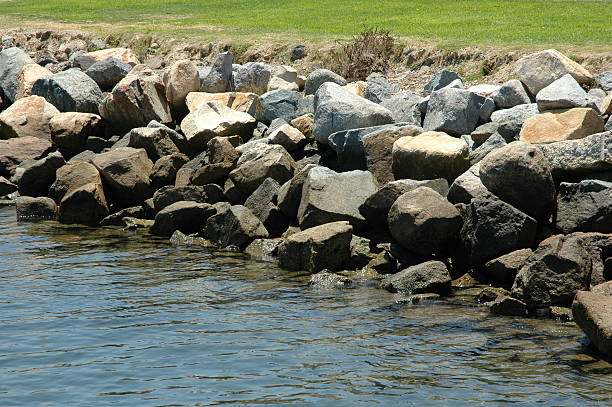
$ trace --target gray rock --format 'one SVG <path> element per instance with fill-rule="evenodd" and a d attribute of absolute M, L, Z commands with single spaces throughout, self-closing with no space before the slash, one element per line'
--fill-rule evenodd
<path fill-rule="evenodd" d="M 26 168 L 18 182 L 19 192 L 22 196 L 30 196 L 32 197 L 47 196 L 50 187 L 56 179 L 56 171 L 65 164 L 65 160 L 59 152 L 50 154 L 46 157 L 36 161 L 31 165 Z"/>
<path fill-rule="evenodd" d="M 612 92 L 612 72 L 610 71 L 605 71 L 607 72 L 602 72 L 594 76 L 595 80 L 595 83 L 602 89 L 607 92 Z"/>
<path fill-rule="evenodd" d="M 281 145 L 257 144 L 250 149 L 242 154 L 238 160 L 236 167 L 229 175 L 234 184 L 239 188 L 250 193 L 254 191 L 267 178 L 272 178 L 281 184 L 292 178 L 295 170 L 295 162 L 285 149 Z"/>
<path fill-rule="evenodd" d="M 315 99 L 315 95 L 307 95 L 298 100 L 298 108 L 296 114 L 298 117 L 303 115 L 310 114 L 314 115 L 315 110 L 314 103 Z"/>
<path fill-rule="evenodd" d="M 150 159 L 155 162 L 164 156 L 181 152 L 171 139 L 170 134 L 160 127 L 155 128 L 149 127 L 140 127 L 131 130 L 126 136 L 129 140 L 127 147 L 140 148 L 145 149 Z"/>
<path fill-rule="evenodd" d="M 291 270 L 304 270 L 315 273 L 324 269 L 336 270 L 350 257 L 350 246 L 353 227 L 347 222 L 339 221 L 319 225 L 291 235 L 282 242 L 278 248 L 279 266 Z"/>
<path fill-rule="evenodd" d="M 608 119 L 605 125 L 604 130 L 604 131 L 608 132 L 612 131 L 612 114 Z"/>
<path fill-rule="evenodd" d="M 225 52 L 219 53 L 212 67 L 208 67 L 208 69 L 201 69 L 202 67 L 198 68 L 200 75 L 200 92 L 217 93 L 225 92 L 229 90 L 232 76 L 232 70 L 233 56 L 231 52 L 227 51 Z"/>
<path fill-rule="evenodd" d="M 518 105 L 527 104 L 531 103 L 531 99 L 529 94 L 522 83 L 519 80 L 513 79 L 504 83 L 499 89 L 492 93 L 490 97 L 494 100 L 497 109 L 508 109 Z"/>
<path fill-rule="evenodd" d="M 479 126 L 470 134 L 470 138 L 473 140 L 474 146 L 479 146 L 486 142 L 492 135 L 498 131 L 499 124 L 494 122 L 489 122 Z"/>
<path fill-rule="evenodd" d="M 344 78 L 337 74 L 329 70 L 325 69 L 317 69 L 310 73 L 307 78 L 304 90 L 305 95 L 313 95 L 317 92 L 321 85 L 327 82 L 331 82 L 343 86 L 347 84 L 347 82 Z"/>
<path fill-rule="evenodd" d="M 429 261 L 408 268 L 398 273 L 384 279 L 381 283 L 381 288 L 391 292 L 406 292 L 411 294 L 428 293 L 436 293 L 446 295 L 451 294 L 451 277 L 445 264 L 439 261 Z"/>
<path fill-rule="evenodd" d="M 119 82 L 131 71 L 132 67 L 131 65 L 117 59 L 111 57 L 101 61 L 95 62 L 84 72 L 97 83 L 101 90 L 105 91 L 110 90 Z"/>
<path fill-rule="evenodd" d="M 475 129 L 480 117 L 480 108 L 484 102 L 484 98 L 474 93 L 461 89 L 454 89 L 443 89 L 433 92 L 430 97 L 427 107 L 427 111 L 423 124 L 423 128 L 427 131 L 442 131 L 457 136 L 470 133 Z"/>
<path fill-rule="evenodd" d="M 274 179 L 268 178 L 246 199 L 244 206 L 250 209 L 253 214 L 261 221 L 271 237 L 279 236 L 287 229 L 289 221 L 287 217 L 282 213 L 276 204 L 280 186 Z"/>
<path fill-rule="evenodd" d="M 391 112 L 393 120 L 396 122 L 403 122 L 413 124 L 417 126 L 421 126 L 422 118 L 422 113 L 419 107 L 419 103 L 423 98 L 409 91 L 402 91 L 382 101 L 380 104 Z"/>
<path fill-rule="evenodd" d="M 592 292 L 584 291 L 578 291 L 572 306 L 572 313 L 575 321 L 588 337 L 591 343 L 595 347 L 603 354 L 612 358 L 612 318 L 609 317 L 612 313 L 612 295 L 610 292 L 610 281 L 594 288 Z M 601 286 L 603 290 L 596 290 Z M 604 286 L 607 290 L 603 291 Z"/>
<path fill-rule="evenodd" d="M 103 101 L 103 95 L 97 83 L 87 75 L 78 69 L 71 69 L 51 75 L 50 77 L 38 79 L 34 84 L 32 88 L 32 95 L 42 96 L 50 103 L 57 107 L 61 112 L 81 112 L 98 114 L 98 105 Z"/>
<path fill-rule="evenodd" d="M 59 219 L 62 223 L 73 224 L 82 224 L 95 226 L 109 214 L 109 210 L 101 181 L 86 184 L 72 190 L 65 195 L 62 200 L 59 207 Z"/>
<path fill-rule="evenodd" d="M 366 88 L 365 97 L 369 100 L 376 103 L 380 103 L 392 97 L 399 89 L 399 85 L 392 85 L 386 78 L 383 74 L 376 72 L 369 75 L 366 80 L 367 83 Z"/>
<path fill-rule="evenodd" d="M 234 78 L 235 90 L 238 92 L 251 92 L 260 95 L 266 93 L 272 70 L 270 65 L 258 62 L 249 62 L 241 66 L 234 74 Z"/>
<path fill-rule="evenodd" d="M 236 246 L 241 249 L 246 248 L 254 240 L 258 238 L 268 238 L 268 232 L 258 218 L 246 207 L 239 205 L 234 205 L 221 210 L 215 215 L 211 216 L 206 222 L 205 237 L 223 247 L 232 246 Z"/>
<path fill-rule="evenodd" d="M 451 185 L 448 191 L 448 199 L 452 204 L 461 203 L 469 204 L 472 199 L 488 191 L 482 182 L 479 175 L 480 163 L 476 163 L 470 167 L 467 171 L 455 179 L 455 180 Z"/>
<path fill-rule="evenodd" d="M 183 134 L 181 134 L 167 126 L 155 120 L 151 120 L 146 127 L 151 128 L 159 128 L 163 130 L 169 136 L 173 143 L 177 146 L 181 153 L 185 154 L 189 157 L 192 157 L 196 155 L 196 151 L 192 148 L 187 139 Z"/>
<path fill-rule="evenodd" d="M 244 253 L 254 260 L 261 261 L 277 263 L 277 259 L 276 255 L 278 247 L 281 242 L 281 238 L 273 238 L 269 239 L 256 239 L 250 244 L 245 248 Z"/>
<path fill-rule="evenodd" d="M 317 92 L 315 96 L 315 101 L 314 132 L 315 138 L 319 143 L 328 144 L 328 137 L 332 134 L 339 131 L 365 127 L 369 127 L 392 123 L 393 119 L 389 110 L 377 104 L 355 95 L 337 84 L 328 82 L 322 85 Z"/>
<path fill-rule="evenodd" d="M 536 96 L 536 101 L 540 111 L 578 107 L 590 107 L 598 111 L 598 106 L 587 94 L 577 81 L 570 74 L 566 74 L 538 92 Z"/>
<path fill-rule="evenodd" d="M 499 133 L 495 132 L 481 145 L 469 153 L 469 161 L 472 166 L 476 165 L 490 153 L 493 151 L 503 147 L 507 145 L 505 138 Z"/>
<path fill-rule="evenodd" d="M 303 45 L 296 45 L 292 47 L 291 52 L 291 56 L 290 58 L 292 62 L 298 60 L 305 58 L 306 54 L 306 47 Z"/>
<path fill-rule="evenodd" d="M 497 130 L 504 138 L 508 143 L 518 138 L 519 134 L 524 122 L 529 118 L 539 113 L 538 107 L 536 103 L 530 103 L 528 104 L 522 104 L 508 109 L 504 109 L 496 111 L 491 114 L 491 121 L 498 124 L 498 128 Z"/>
<path fill-rule="evenodd" d="M 206 225 L 207 220 L 212 216 L 216 214 L 216 211 L 212 205 L 205 203 L 201 203 L 190 201 L 180 201 L 167 206 L 156 214 L 154 223 L 150 230 L 152 234 L 169 237 L 177 230 L 183 233 L 188 234 L 200 232 Z"/>
<path fill-rule="evenodd" d="M 441 70 L 435 74 L 433 78 L 425 85 L 424 90 L 428 92 L 432 92 L 443 88 L 447 86 L 457 79 L 461 79 L 459 75 L 455 72 L 447 70 Z"/>
<path fill-rule="evenodd" d="M 285 215 L 291 219 L 297 218 L 298 211 L 302 196 L 302 191 L 304 183 L 310 170 L 317 166 L 313 164 L 308 164 L 297 172 L 293 178 L 282 185 L 278 192 L 277 203 L 279 208 Z"/>
<path fill-rule="evenodd" d="M 278 89 L 265 93 L 260 97 L 262 108 L 262 113 L 261 120 L 267 123 L 271 122 L 277 118 L 281 118 L 287 122 L 288 122 L 298 117 L 298 109 L 299 102 L 302 98 L 300 93 L 290 90 Z"/>
<path fill-rule="evenodd" d="M 489 261 L 485 265 L 485 274 L 494 285 L 510 289 L 512 286 L 518 272 L 527 262 L 534 252 L 530 249 L 520 249 L 504 255 Z"/>
<path fill-rule="evenodd" d="M 558 191 L 557 202 L 557 206 L 556 227 L 566 234 L 579 231 L 582 232 L 591 232 L 612 233 L 612 182 L 601 181 L 597 180 L 585 180 L 578 183 L 561 183 Z"/>
<path fill-rule="evenodd" d="M 494 314 L 498 315 L 513 316 L 525 316 L 527 313 L 527 308 L 525 303 L 521 301 L 511 297 L 507 296 L 501 296 L 494 300 L 490 307 L 490 311 Z"/>
<path fill-rule="evenodd" d="M 17 221 L 51 220 L 56 220 L 58 210 L 56 203 L 51 198 L 45 197 L 36 197 L 21 196 L 16 198 L 15 202 L 16 206 Z"/>
<path fill-rule="evenodd" d="M 25 65 L 34 63 L 27 53 L 16 47 L 11 47 L 5 49 L 0 52 L 0 88 L 7 101 L 14 102 L 17 88 L 17 79 L 22 69 Z"/>

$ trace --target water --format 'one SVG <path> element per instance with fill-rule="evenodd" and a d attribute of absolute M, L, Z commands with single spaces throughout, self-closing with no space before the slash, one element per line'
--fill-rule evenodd
<path fill-rule="evenodd" d="M 0 209 L 0 406 L 190 406 L 229 405 L 362 406 L 382 405 L 423 406 L 603 406 L 612 403 L 612 366 L 586 353 L 582 343 L 584 336 L 574 325 L 542 320 L 493 317 L 481 307 L 464 305 L 458 297 L 422 305 L 396 305 L 396 296 L 371 288 L 339 291 L 308 289 L 305 277 L 227 253 L 171 247 L 167 242 L 139 233 L 63 226 L 53 222 L 16 224 L 13 208 Z"/>

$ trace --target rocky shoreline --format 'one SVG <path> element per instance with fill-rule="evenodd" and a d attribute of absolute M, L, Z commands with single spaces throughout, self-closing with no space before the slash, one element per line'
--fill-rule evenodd
<path fill-rule="evenodd" d="M 109 227 L 144 228 L 179 245 L 214 246 L 243 251 L 258 260 L 277 262 L 281 268 L 312 273 L 311 284 L 342 288 L 366 281 L 390 292 L 404 293 L 408 302 L 448 295 L 459 288 L 479 283 L 489 285 L 476 298 L 498 315 L 545 316 L 567 320 L 573 317 L 602 355 L 612 355 L 612 72 L 591 72 L 554 49 L 523 56 L 514 63 L 515 78 L 498 85 L 484 84 L 467 87 L 458 73 L 441 69 L 422 88 L 406 90 L 381 73 L 373 73 L 364 81 L 351 82 L 323 67 L 303 73 L 291 66 L 252 62 L 235 65 L 231 51 L 216 53 L 210 66 L 196 58 L 177 60 L 163 67 L 143 64 L 130 48 L 67 51 L 65 61 L 40 59 L 7 42 L 0 53 L 0 197 L 15 203 L 18 220 L 56 219 L 62 223 Z M 294 49 L 296 61 L 304 50 Z"/>

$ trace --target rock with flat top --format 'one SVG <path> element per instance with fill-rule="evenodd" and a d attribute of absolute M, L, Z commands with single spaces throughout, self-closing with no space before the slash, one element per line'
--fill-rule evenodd
<path fill-rule="evenodd" d="M 451 277 L 445 264 L 439 261 L 429 261 L 408 268 L 386 278 L 381 283 L 381 288 L 391 292 L 404 292 L 412 294 L 427 293 L 436 293 L 444 295 L 450 294 L 451 290 Z"/>
<path fill-rule="evenodd" d="M 0 112 L 0 139 L 5 139 L 17 137 L 34 137 L 46 140 L 51 140 L 50 122 L 52 118 L 60 112 L 56 107 L 46 101 L 43 97 L 37 96 L 30 96 L 18 100 L 6 110 Z"/>
<path fill-rule="evenodd" d="M 554 142 L 558 141 L 578 139 L 583 138 L 589 135 L 598 133 L 604 131 L 604 122 L 602 117 L 595 111 L 591 108 L 573 108 L 565 111 L 549 112 L 535 115 L 525 121 L 520 132 L 520 140 L 525 142 L 536 143 Z"/>

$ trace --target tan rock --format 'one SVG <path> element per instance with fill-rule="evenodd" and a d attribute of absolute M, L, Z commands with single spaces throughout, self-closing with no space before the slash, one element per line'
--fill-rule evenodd
<path fill-rule="evenodd" d="M 303 115 L 291 120 L 290 124 L 297 129 L 309 140 L 314 139 L 313 131 L 314 127 L 314 115 L 310 113 Z"/>
<path fill-rule="evenodd" d="M 173 108 L 177 111 L 186 113 L 187 108 L 185 102 L 186 97 L 189 93 L 198 91 L 200 87 L 200 79 L 198 70 L 195 64 L 189 60 L 179 60 L 174 63 L 164 75 L 164 81 L 166 93 L 166 98 Z"/>
<path fill-rule="evenodd" d="M 31 96 L 32 87 L 33 87 L 35 81 L 41 78 L 46 78 L 54 74 L 49 70 L 37 64 L 28 64 L 23 67 L 17 79 L 17 85 L 15 97 L 16 100 L 25 97 Z"/>
<path fill-rule="evenodd" d="M 612 114 L 612 93 L 610 93 L 604 98 L 600 104 L 599 108 L 601 112 L 602 115 L 608 115 Z"/>
<path fill-rule="evenodd" d="M 356 81 L 358 82 L 353 82 L 349 83 L 343 87 L 350 92 L 358 96 L 366 98 L 365 97 L 366 93 L 367 83 L 364 81 Z"/>
<path fill-rule="evenodd" d="M 592 343 L 601 353 L 612 357 L 612 317 L 612 296 L 609 291 L 603 288 L 599 289 L 597 285 L 591 292 L 585 291 L 578 291 L 572 306 L 572 313 L 576 322 L 589 338 Z"/>
<path fill-rule="evenodd" d="M 261 116 L 262 112 L 261 102 L 258 95 L 254 93 L 238 92 L 211 93 L 199 92 L 191 92 L 186 99 L 187 106 L 190 112 L 194 112 L 202 105 L 208 102 L 217 102 L 230 108 L 237 111 L 247 113 L 256 118 Z"/>
<path fill-rule="evenodd" d="M 297 82 L 297 71 L 292 67 L 285 65 L 278 66 L 274 66 L 272 69 L 272 75 L 270 80 L 268 84 L 268 91 L 271 91 L 280 89 L 296 91 L 299 91 L 299 86 Z"/>
<path fill-rule="evenodd" d="M 86 53 L 79 57 L 79 63 L 84 70 L 96 62 L 102 61 L 111 57 L 134 66 L 141 63 L 135 53 L 131 49 L 125 48 L 110 48 Z"/>
<path fill-rule="evenodd" d="M 104 125 L 100 116 L 91 113 L 69 112 L 56 114 L 50 121 L 51 139 L 59 148 L 62 153 L 65 157 L 71 157 L 84 150 L 87 140 L 91 136 L 100 136 L 104 134 Z"/>
<path fill-rule="evenodd" d="M 0 140 L 0 175 L 8 177 L 12 176 L 16 168 L 23 160 L 30 159 L 38 159 L 42 157 L 51 150 L 52 146 L 51 141 L 29 136 L 24 137 L 14 138 L 6 140 Z"/>
<path fill-rule="evenodd" d="M 56 107 L 46 101 L 43 97 L 37 96 L 30 96 L 18 100 L 7 109 L 0 114 L 0 138 L 7 139 L 7 138 L 31 136 L 47 140 L 51 140 L 51 135 L 49 123 L 53 116 L 60 113 Z"/>
<path fill-rule="evenodd" d="M 589 135 L 602 132 L 604 128 L 604 122 L 602 117 L 590 108 L 574 108 L 568 110 L 547 112 L 533 116 L 526 120 L 522 127 L 520 134 L 520 140 L 525 142 L 536 143 L 554 142 L 558 141 L 578 139 L 583 138 Z"/>
<path fill-rule="evenodd" d="M 92 183 L 102 184 L 101 175 L 94 165 L 90 163 L 82 161 L 76 161 L 74 162 L 70 162 L 56 170 L 56 179 L 55 180 L 49 189 L 49 196 L 54 199 L 57 203 L 61 202 L 65 195 L 87 184 Z"/>

